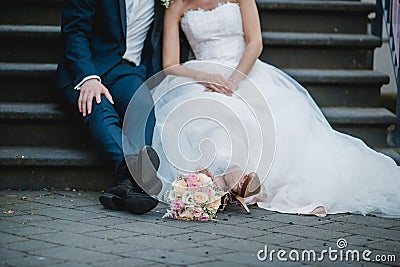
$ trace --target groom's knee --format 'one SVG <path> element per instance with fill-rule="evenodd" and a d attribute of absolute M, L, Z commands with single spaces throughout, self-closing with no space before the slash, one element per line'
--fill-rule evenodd
<path fill-rule="evenodd" d="M 99 103 L 96 102 L 96 99 L 93 99 L 92 104 L 92 112 L 84 118 L 84 123 L 89 126 L 91 124 L 96 122 L 97 121 L 104 121 L 104 122 L 109 120 L 116 121 L 114 120 L 119 121 L 119 117 L 110 101 L 104 96 L 102 94 L 101 98 L 101 102 Z"/>

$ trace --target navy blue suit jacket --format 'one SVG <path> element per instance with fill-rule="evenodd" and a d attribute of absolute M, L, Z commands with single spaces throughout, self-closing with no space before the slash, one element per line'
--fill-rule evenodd
<path fill-rule="evenodd" d="M 71 85 L 75 86 L 84 78 L 90 75 L 96 75 L 101 76 L 118 63 L 120 62 L 126 50 L 126 15 L 125 0 L 65 0 L 63 8 L 62 25 L 61 31 L 64 43 L 63 54 L 58 66 L 55 81 L 56 88 L 63 88 Z M 148 70 L 148 77 L 162 69 L 162 58 L 161 54 L 162 40 L 163 14 L 163 8 L 159 0 L 155 0 L 155 12 L 154 21 L 147 36 L 142 54 L 142 59 L 141 64 L 145 64 Z"/>

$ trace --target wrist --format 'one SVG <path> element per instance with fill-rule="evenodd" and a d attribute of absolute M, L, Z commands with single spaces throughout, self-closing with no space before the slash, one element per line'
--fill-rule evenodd
<path fill-rule="evenodd" d="M 236 85 L 240 84 L 241 80 L 230 78 L 228 81 Z"/>
<path fill-rule="evenodd" d="M 87 81 L 95 79 L 96 80 L 100 82 L 101 82 L 101 78 L 99 76 L 95 75 L 90 75 L 81 80 L 81 82 L 78 82 L 80 83 L 73 88 L 76 90 L 80 90 L 81 88 Z"/>

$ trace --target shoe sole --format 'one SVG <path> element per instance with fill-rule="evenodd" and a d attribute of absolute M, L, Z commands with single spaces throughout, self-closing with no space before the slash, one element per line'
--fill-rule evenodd
<path fill-rule="evenodd" d="M 129 196 L 128 194 L 128 196 L 121 199 L 121 207 L 122 205 L 124 211 L 127 211 L 134 214 L 140 215 L 148 212 L 155 208 L 158 204 L 160 202 L 156 201 L 158 200 L 152 199 L 153 203 L 149 205 L 145 206 L 144 207 L 144 203 L 139 204 L 140 199 L 135 199 L 135 197 L 133 196 Z"/>
<path fill-rule="evenodd" d="M 117 211 L 122 210 L 120 207 L 121 198 L 115 195 L 108 193 L 103 193 L 99 196 L 99 200 L 102 205 L 106 208 L 108 209 Z"/>
<path fill-rule="evenodd" d="M 145 191 L 151 195 L 155 195 L 159 194 L 162 188 L 162 181 L 158 178 L 157 173 L 160 163 L 159 157 L 153 148 L 148 146 L 146 146 L 140 151 L 138 160 L 139 160 L 141 167 L 141 178 L 140 185 L 143 185 Z"/>

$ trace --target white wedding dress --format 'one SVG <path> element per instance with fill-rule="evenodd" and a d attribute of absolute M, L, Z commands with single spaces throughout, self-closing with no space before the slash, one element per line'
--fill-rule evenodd
<path fill-rule="evenodd" d="M 203 86 L 188 79 L 169 75 L 152 91 L 155 102 L 156 124 L 153 140 L 153 146 L 161 158 L 159 173 L 166 188 L 176 178 L 177 170 L 181 172 L 193 171 L 199 167 L 206 167 L 216 176 L 229 172 L 238 168 L 247 173 L 257 170 L 262 181 L 261 191 L 258 195 L 245 199 L 249 203 L 256 203 L 259 207 L 269 210 L 287 213 L 308 213 L 321 205 L 328 214 L 343 213 L 348 212 L 393 217 L 400 217 L 400 169 L 392 159 L 369 148 L 360 140 L 333 130 L 307 91 L 287 74 L 268 64 L 257 60 L 246 81 L 242 82 L 237 92 L 232 97 L 212 92 L 204 92 Z M 197 59 L 186 62 L 185 67 L 218 73 L 227 76 L 238 63 L 245 48 L 245 42 L 239 4 L 227 2 L 219 5 L 213 10 L 188 10 L 181 20 L 181 26 Z"/>

